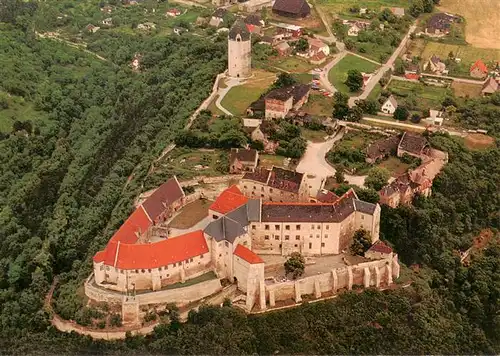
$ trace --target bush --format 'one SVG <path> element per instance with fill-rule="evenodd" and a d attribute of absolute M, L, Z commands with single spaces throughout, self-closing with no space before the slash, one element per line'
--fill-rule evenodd
<path fill-rule="evenodd" d="M 122 326 L 122 319 L 120 315 L 118 314 L 111 314 L 109 322 L 110 326 L 114 327 L 118 327 Z"/>

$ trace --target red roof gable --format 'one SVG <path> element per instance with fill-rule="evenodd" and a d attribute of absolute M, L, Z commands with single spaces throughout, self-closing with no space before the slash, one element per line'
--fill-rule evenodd
<path fill-rule="evenodd" d="M 118 242 L 131 244 L 136 243 L 139 235 L 145 233 L 150 226 L 151 222 L 148 216 L 144 210 L 142 206 L 139 206 L 129 217 L 113 236 L 111 241 L 116 241 Z"/>
<path fill-rule="evenodd" d="M 247 248 L 240 244 L 239 243 L 234 251 L 234 255 L 235 255 L 241 258 L 251 264 L 255 264 L 264 263 L 264 261 L 257 255 L 253 252 Z"/>
<path fill-rule="evenodd" d="M 370 251 L 388 254 L 392 253 L 393 251 L 390 247 L 386 245 L 383 241 L 380 240 L 378 241 L 370 247 L 368 251 Z"/>
<path fill-rule="evenodd" d="M 487 67 L 481 59 L 479 59 L 471 66 L 470 71 L 472 71 L 477 68 L 482 72 L 484 73 L 488 73 L 488 69 Z"/>
<path fill-rule="evenodd" d="M 130 244 L 111 241 L 104 251 L 99 251 L 94 257 L 94 261 L 99 262 L 104 262 L 104 264 L 127 270 L 134 269 L 150 269 L 164 266 L 183 261 L 207 253 L 209 250 L 202 231 L 196 231 L 151 244 Z"/>
<path fill-rule="evenodd" d="M 167 207 L 183 197 L 184 197 L 184 193 L 176 178 L 175 177 L 170 179 L 159 187 L 154 193 L 145 200 L 142 204 L 145 210 L 153 222 L 162 212 L 164 212 Z"/>
<path fill-rule="evenodd" d="M 217 212 L 223 214 L 225 214 L 245 204 L 248 200 L 241 192 L 237 186 L 234 185 L 224 191 L 219 195 L 215 201 L 209 208 L 209 209 Z"/>
<path fill-rule="evenodd" d="M 418 80 L 420 77 L 420 75 L 416 73 L 407 73 L 406 75 L 405 73 L 405 78 L 408 79 Z"/>

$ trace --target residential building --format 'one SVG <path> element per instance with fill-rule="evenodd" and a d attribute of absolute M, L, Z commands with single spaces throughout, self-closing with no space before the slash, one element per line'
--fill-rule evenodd
<path fill-rule="evenodd" d="M 488 69 L 485 63 L 480 59 L 478 59 L 470 68 L 470 76 L 476 78 L 485 78 L 488 74 Z"/>
<path fill-rule="evenodd" d="M 156 24 L 151 22 L 146 22 L 137 25 L 137 29 L 141 30 L 145 30 L 148 31 L 156 28 Z"/>
<path fill-rule="evenodd" d="M 261 34 L 261 30 L 264 25 L 264 21 L 261 19 L 260 15 L 254 14 L 249 14 L 244 20 L 245 23 L 250 33 L 259 35 Z"/>
<path fill-rule="evenodd" d="M 483 85 L 482 90 L 481 92 L 483 96 L 488 96 L 493 94 L 499 90 L 499 83 L 493 77 L 489 77 L 485 82 Z"/>
<path fill-rule="evenodd" d="M 425 63 L 424 64 L 423 69 L 425 70 L 429 69 L 432 73 L 435 73 L 439 75 L 445 74 L 449 73 L 447 72 L 445 63 L 441 61 L 441 59 L 435 55 L 434 55 Z"/>
<path fill-rule="evenodd" d="M 88 31 L 86 32 L 92 33 L 96 33 L 100 28 L 100 27 L 90 24 L 88 24 L 85 29 Z"/>
<path fill-rule="evenodd" d="M 245 174 L 238 185 L 244 195 L 252 199 L 262 199 L 263 201 L 278 202 L 305 202 L 309 201 L 309 189 L 306 175 L 304 174 L 276 167 L 271 169 L 259 168 L 254 172 Z"/>
<path fill-rule="evenodd" d="M 175 8 L 170 8 L 172 9 L 167 10 L 165 15 L 168 17 L 176 17 L 180 15 L 181 15 L 181 11 L 179 9 Z"/>
<path fill-rule="evenodd" d="M 307 102 L 310 91 L 310 86 L 305 84 L 300 84 L 292 86 L 276 89 L 271 91 L 264 97 L 265 107 L 265 115 L 266 119 L 284 118 L 290 110 L 298 110 Z"/>
<path fill-rule="evenodd" d="M 224 21 L 224 17 L 227 13 L 227 10 L 223 8 L 217 8 L 212 15 L 209 22 L 209 26 L 217 28 L 222 25 Z"/>
<path fill-rule="evenodd" d="M 425 34 L 433 36 L 440 36 L 449 34 L 453 23 L 458 21 L 459 17 L 446 13 L 438 13 L 431 16 L 428 20 L 425 29 Z"/>
<path fill-rule="evenodd" d="M 254 172 L 257 166 L 259 156 L 258 151 L 254 149 L 250 149 L 232 148 L 230 153 L 229 158 L 230 173 L 234 174 L 238 174 L 244 172 Z"/>
<path fill-rule="evenodd" d="M 275 14 L 282 16 L 296 18 L 303 18 L 309 16 L 311 10 L 309 5 L 306 0 L 275 0 L 272 10 Z"/>
<path fill-rule="evenodd" d="M 325 43 L 321 40 L 317 38 L 308 37 L 307 39 L 309 47 L 308 50 L 308 55 L 309 57 L 313 57 L 317 55 L 321 52 L 327 57 L 330 53 L 330 49 L 329 45 Z"/>
<path fill-rule="evenodd" d="M 441 126 L 442 126 L 444 118 L 444 112 L 439 110 L 435 110 L 431 109 L 430 111 L 429 109 L 429 117 L 425 118 L 426 121 L 434 125 Z"/>
<path fill-rule="evenodd" d="M 401 157 L 405 154 L 419 158 L 424 158 L 422 157 L 427 156 L 430 149 L 429 141 L 423 136 L 418 134 L 414 134 L 409 132 L 404 132 L 398 145 L 397 150 L 397 156 Z"/>
<path fill-rule="evenodd" d="M 289 42 L 284 41 L 279 43 L 274 47 L 277 51 L 279 56 L 287 56 L 291 53 L 292 49 L 288 43 Z"/>
<path fill-rule="evenodd" d="M 391 95 L 384 103 L 381 108 L 381 111 L 387 114 L 393 114 L 397 108 L 399 106 L 398 105 L 397 101 L 393 95 Z"/>
<path fill-rule="evenodd" d="M 270 24 L 276 27 L 276 34 L 282 38 L 280 39 L 291 38 L 298 38 L 302 36 L 303 32 L 303 27 L 297 25 L 282 23 L 272 23 Z"/>
<path fill-rule="evenodd" d="M 373 143 L 368 146 L 366 150 L 366 162 L 370 163 L 374 163 L 378 160 L 384 159 L 392 155 L 396 155 L 398 147 L 401 139 L 398 135 L 394 135 L 387 138 L 380 139 Z"/>
<path fill-rule="evenodd" d="M 112 18 L 107 18 L 101 21 L 102 25 L 107 26 L 109 27 L 113 25 L 113 23 Z"/>

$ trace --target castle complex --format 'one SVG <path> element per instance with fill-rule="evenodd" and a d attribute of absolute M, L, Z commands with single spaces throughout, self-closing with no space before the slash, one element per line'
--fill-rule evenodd
<path fill-rule="evenodd" d="M 247 173 L 240 183 L 224 190 L 210 206 L 203 228 L 171 236 L 167 221 L 186 203 L 186 198 L 176 178 L 170 179 L 139 205 L 111 239 L 105 249 L 94 255 L 94 273 L 86 282 L 86 293 L 92 300 L 122 303 L 124 316 L 133 315 L 129 320 L 136 320 L 139 306 L 143 304 L 170 302 L 181 304 L 200 299 L 221 290 L 220 280 L 225 279 L 237 285 L 237 289 L 244 294 L 244 308 L 249 311 L 257 304 L 260 309 L 275 305 L 276 301 L 292 298 L 299 302 L 302 294 L 335 291 L 341 288 L 351 289 L 354 283 L 378 287 L 392 283 L 392 278 L 400 275 L 397 257 L 390 248 L 379 240 L 380 206 L 358 200 L 354 191 L 350 190 L 330 203 L 309 203 L 300 187 L 307 186 L 306 178 L 301 174 L 276 168 L 258 173 L 268 178 L 256 180 L 254 173 Z M 278 281 L 267 274 L 266 256 L 287 256 L 297 251 L 307 258 L 326 258 L 345 253 L 349 248 L 354 232 L 360 228 L 369 232 L 373 247 L 353 263 L 336 263 L 325 273 L 295 281 Z M 209 281 L 182 288 L 184 282 L 209 275 L 214 276 Z"/>
<path fill-rule="evenodd" d="M 236 78 L 248 78 L 251 74 L 251 34 L 242 19 L 237 19 L 231 28 L 228 34 L 228 76 Z"/>

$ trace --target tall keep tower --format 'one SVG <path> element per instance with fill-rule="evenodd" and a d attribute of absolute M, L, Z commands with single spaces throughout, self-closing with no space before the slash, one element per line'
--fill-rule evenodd
<path fill-rule="evenodd" d="M 237 19 L 231 28 L 228 34 L 228 73 L 230 77 L 244 78 L 251 76 L 251 34 L 242 19 Z"/>

